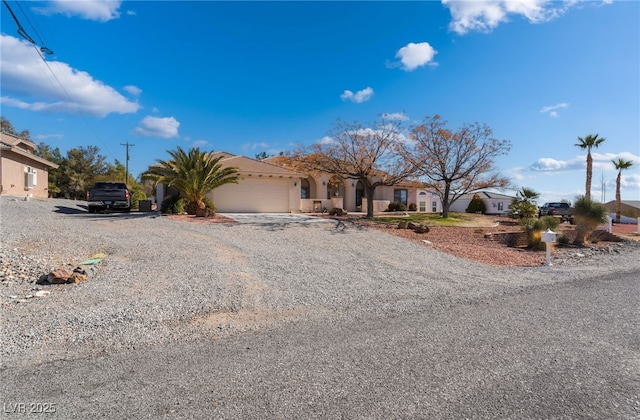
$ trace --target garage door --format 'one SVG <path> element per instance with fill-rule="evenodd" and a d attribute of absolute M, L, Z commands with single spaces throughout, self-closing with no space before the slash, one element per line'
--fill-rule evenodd
<path fill-rule="evenodd" d="M 275 212 L 289 212 L 289 179 L 243 179 L 237 184 L 230 184 L 217 188 L 213 192 L 213 197 L 214 203 L 218 212 L 254 212 L 258 213 Z"/>

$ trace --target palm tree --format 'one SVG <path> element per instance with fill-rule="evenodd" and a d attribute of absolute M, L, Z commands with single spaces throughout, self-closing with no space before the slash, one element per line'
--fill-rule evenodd
<path fill-rule="evenodd" d="M 586 177 L 586 187 L 585 198 L 590 199 L 592 175 L 592 164 L 591 149 L 595 147 L 596 148 L 604 141 L 607 139 L 603 138 L 598 138 L 598 134 L 593 135 L 589 135 L 584 138 L 578 137 L 579 142 L 574 145 L 587 150 L 586 164 L 587 162 Z"/>
<path fill-rule="evenodd" d="M 186 210 L 188 214 L 194 215 L 197 209 L 205 207 L 203 200 L 210 191 L 225 184 L 238 183 L 239 175 L 236 167 L 223 167 L 219 162 L 223 156 L 216 157 L 212 152 L 202 152 L 197 148 L 191 148 L 187 154 L 179 145 L 176 151 L 168 151 L 172 159 L 168 160 L 156 160 L 157 164 L 149 167 L 148 171 L 142 175 L 142 179 L 154 180 L 154 184 L 163 183 L 178 190 L 187 200 Z"/>
<path fill-rule="evenodd" d="M 538 211 L 535 201 L 539 198 L 540 194 L 536 191 L 530 188 L 525 187 L 521 187 L 521 189 L 517 191 L 516 195 L 509 207 L 511 211 L 512 217 L 517 217 L 523 219 L 530 219 L 534 217 Z"/>
<path fill-rule="evenodd" d="M 617 161 L 611 160 L 615 167 L 619 171 L 616 179 L 616 222 L 620 224 L 621 214 L 621 195 L 620 191 L 621 185 L 621 174 L 622 170 L 627 169 L 631 167 L 633 163 L 632 161 L 626 161 L 621 158 L 620 157 Z"/>

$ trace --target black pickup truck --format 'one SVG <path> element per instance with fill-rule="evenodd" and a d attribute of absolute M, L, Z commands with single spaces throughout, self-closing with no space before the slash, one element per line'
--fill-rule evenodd
<path fill-rule="evenodd" d="M 98 211 L 117 210 L 128 212 L 131 210 L 131 195 L 125 183 L 119 182 L 106 181 L 104 182 L 98 182 L 91 188 L 87 192 L 86 198 L 88 206 L 88 213 L 94 213 Z"/>
<path fill-rule="evenodd" d="M 539 208 L 539 213 L 538 217 L 549 216 L 560 217 L 562 222 L 567 221 L 574 225 L 573 215 L 574 216 L 575 209 L 571 207 L 569 203 L 563 202 L 553 202 L 551 203 L 546 203 Z"/>

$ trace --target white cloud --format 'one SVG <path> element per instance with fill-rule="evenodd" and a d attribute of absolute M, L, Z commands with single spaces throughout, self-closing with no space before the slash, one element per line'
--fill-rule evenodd
<path fill-rule="evenodd" d="M 209 144 L 208 141 L 204 140 L 199 140 L 192 142 L 191 146 L 195 148 L 203 148 Z"/>
<path fill-rule="evenodd" d="M 356 103 L 361 103 L 369 100 L 373 96 L 374 92 L 370 86 L 366 88 L 361 90 L 355 93 L 349 90 L 345 90 L 340 97 L 343 101 L 349 100 Z"/>
<path fill-rule="evenodd" d="M 437 51 L 427 42 L 422 42 L 420 43 L 410 43 L 399 49 L 395 56 L 396 58 L 400 58 L 401 68 L 406 71 L 412 71 L 427 64 L 436 65 L 436 63 L 432 61 Z"/>
<path fill-rule="evenodd" d="M 409 120 L 409 118 L 406 114 L 402 113 L 385 113 L 381 115 L 384 119 L 392 121 L 405 121 Z"/>
<path fill-rule="evenodd" d="M 550 172 L 569 171 L 583 168 L 585 164 L 584 158 L 575 158 L 571 160 L 557 160 L 553 158 L 540 158 L 533 164 L 529 167 L 532 171 L 541 172 Z"/>
<path fill-rule="evenodd" d="M 565 0 L 561 2 L 546 0 L 475 0 L 471 1 L 449 0 L 442 0 L 442 4 L 450 10 L 452 17 L 450 29 L 461 35 L 471 31 L 490 32 L 500 24 L 508 21 L 511 15 L 525 17 L 530 23 L 540 23 L 549 21 L 562 15 L 579 0 Z"/>
<path fill-rule="evenodd" d="M 119 10 L 122 2 L 113 0 L 53 0 L 43 7 L 34 7 L 33 10 L 44 15 L 62 14 L 70 17 L 77 16 L 83 19 L 104 22 L 121 17 Z"/>
<path fill-rule="evenodd" d="M 337 143 L 334 138 L 329 136 L 325 136 L 317 142 L 318 144 L 325 145 L 333 144 Z"/>
<path fill-rule="evenodd" d="M 567 103 L 558 103 L 558 104 L 550 106 L 546 106 L 541 109 L 540 112 L 542 113 L 546 113 L 553 118 L 557 118 L 559 115 L 557 111 L 559 109 L 565 109 L 570 105 Z"/>
<path fill-rule="evenodd" d="M 34 138 L 36 140 L 43 141 L 47 139 L 60 139 L 64 138 L 64 135 L 62 134 L 38 134 L 40 135 L 35 135 Z"/>
<path fill-rule="evenodd" d="M 64 113 L 102 117 L 112 113 L 135 113 L 140 107 L 139 103 L 130 101 L 113 88 L 95 79 L 86 72 L 75 69 L 65 63 L 57 61 L 47 62 L 47 67 L 31 44 L 7 35 L 0 35 L 0 79 L 3 95 L 1 100 L 2 104 L 39 112 Z"/>
<path fill-rule="evenodd" d="M 167 138 L 178 137 L 178 130 L 180 123 L 173 117 L 166 117 L 162 118 L 149 116 L 146 116 L 133 131 L 135 134 L 148 137 Z"/>
<path fill-rule="evenodd" d="M 138 96 L 142 93 L 142 90 L 136 86 L 130 85 L 128 85 L 123 88 L 123 89 L 132 95 L 137 97 Z"/>

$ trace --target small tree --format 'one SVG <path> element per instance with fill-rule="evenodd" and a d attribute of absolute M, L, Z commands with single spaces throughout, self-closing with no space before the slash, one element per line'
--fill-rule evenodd
<path fill-rule="evenodd" d="M 400 120 L 390 120 L 383 117 L 366 127 L 358 123 L 346 123 L 339 120 L 335 125 L 327 141 L 315 144 L 309 149 L 297 151 L 293 156 L 287 157 L 286 166 L 291 167 L 303 172 L 321 172 L 328 173 L 341 178 L 359 180 L 364 187 L 364 193 L 367 200 L 367 218 L 373 218 L 373 201 L 375 189 L 379 186 L 391 186 L 396 185 L 410 177 L 415 173 L 415 167 L 400 156 L 399 149 L 403 140 Z"/>
<path fill-rule="evenodd" d="M 219 162 L 223 156 L 215 157 L 212 153 L 202 152 L 197 148 L 193 148 L 186 152 L 178 146 L 177 150 L 168 152 L 172 158 L 171 160 L 157 160 L 158 164 L 150 167 L 142 176 L 143 180 L 148 179 L 153 180 L 155 186 L 159 183 L 164 183 L 168 186 L 176 188 L 187 200 L 186 212 L 191 215 L 195 214 L 197 209 L 205 207 L 204 200 L 207 193 L 220 186 L 231 183 L 237 183 L 239 178 L 238 170 L 234 167 L 223 167 Z"/>
<path fill-rule="evenodd" d="M 575 213 L 574 218 L 576 221 L 576 237 L 573 244 L 582 245 L 586 239 L 595 229 L 599 225 L 606 222 L 608 211 L 606 207 L 601 203 L 595 202 L 585 196 L 579 196 L 575 202 Z"/>
<path fill-rule="evenodd" d="M 587 150 L 586 163 L 586 171 L 585 198 L 590 200 L 591 192 L 592 174 L 592 170 L 593 160 L 591 154 L 591 149 L 595 147 L 596 148 L 603 142 L 605 141 L 605 138 L 598 138 L 598 134 L 593 135 L 589 135 L 584 138 L 578 137 L 578 143 L 574 145 L 583 149 Z"/>
<path fill-rule="evenodd" d="M 618 174 L 616 180 L 616 222 L 620 224 L 621 214 L 621 191 L 620 193 L 621 185 L 621 171 L 631 167 L 633 163 L 632 161 L 626 161 L 620 158 L 616 161 L 612 159 L 612 162 L 617 170 L 618 170 Z"/>
<path fill-rule="evenodd" d="M 469 213 L 482 213 L 482 214 L 486 213 L 486 205 L 483 200 L 482 200 L 478 194 L 474 194 L 474 195 L 467 208 L 466 207 L 466 212 Z"/>
<path fill-rule="evenodd" d="M 443 207 L 442 217 L 447 219 L 450 206 L 462 195 L 490 188 L 506 188 L 509 184 L 509 180 L 498 173 L 493 162 L 498 156 L 506 154 L 510 148 L 510 142 L 506 140 L 499 140 L 492 137 L 492 131 L 487 125 L 467 124 L 455 132 L 446 128 L 446 121 L 441 120 L 439 115 L 427 117 L 421 125 L 412 128 L 409 136 L 411 141 L 402 143 L 402 152 L 406 160 L 418 169 L 418 173 L 425 181 L 425 187 L 434 190 L 441 200 Z"/>

